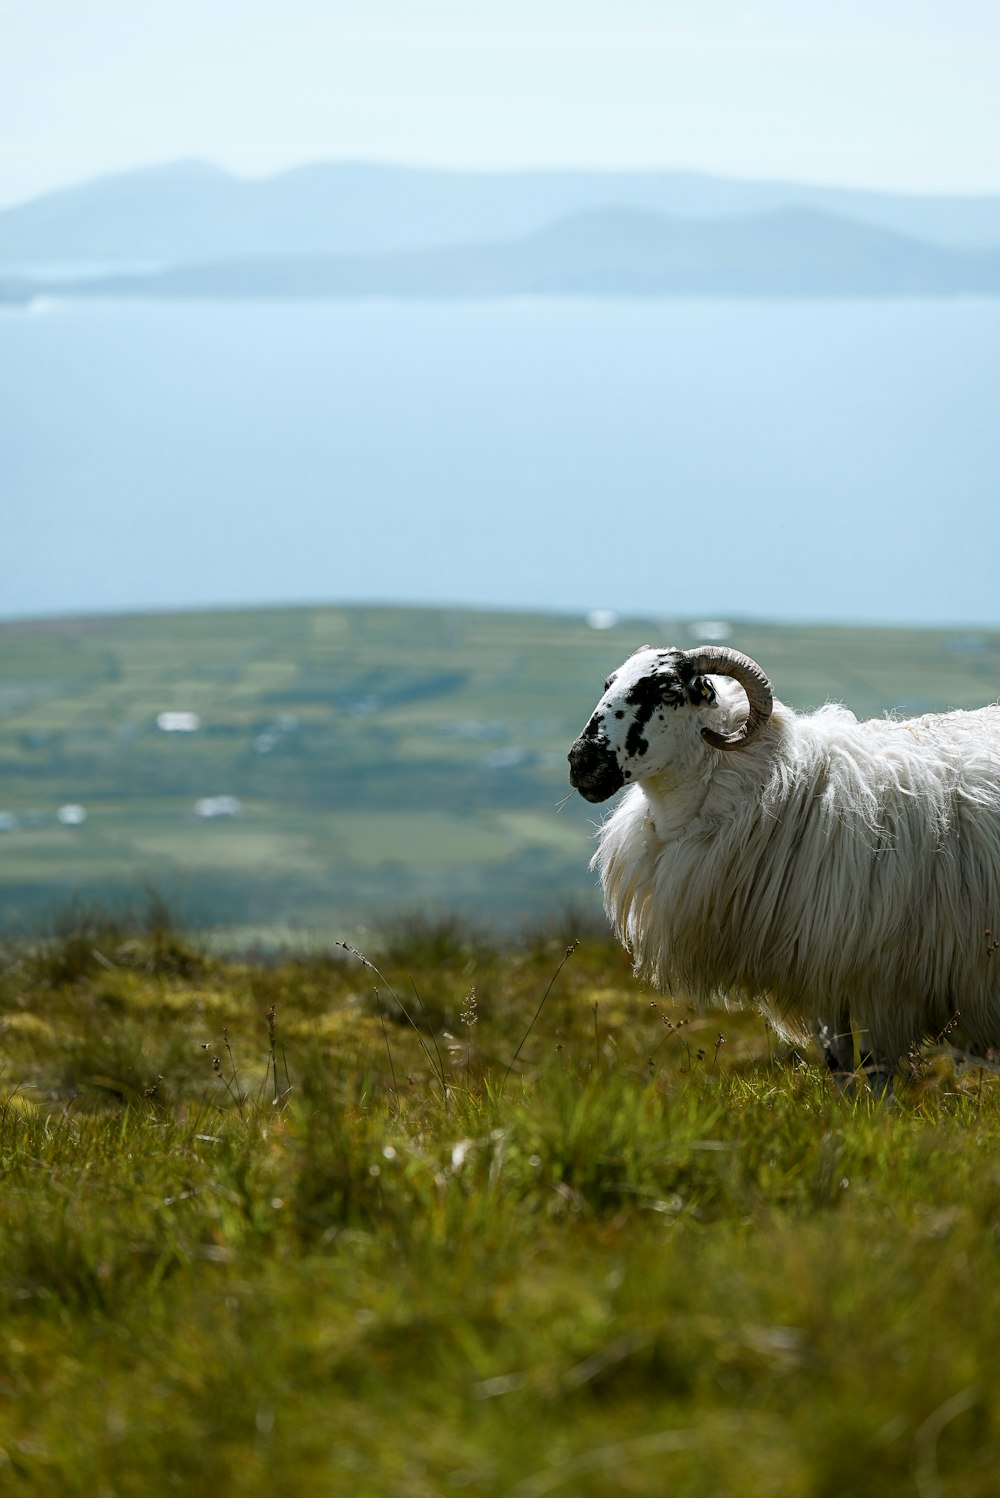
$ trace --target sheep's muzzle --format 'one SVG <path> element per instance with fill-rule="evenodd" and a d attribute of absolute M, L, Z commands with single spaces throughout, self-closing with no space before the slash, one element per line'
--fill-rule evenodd
<path fill-rule="evenodd" d="M 574 788 L 588 801 L 598 803 L 605 801 L 624 785 L 624 778 L 616 757 L 609 747 L 596 741 L 585 733 L 578 738 L 569 751 L 570 781 Z"/>

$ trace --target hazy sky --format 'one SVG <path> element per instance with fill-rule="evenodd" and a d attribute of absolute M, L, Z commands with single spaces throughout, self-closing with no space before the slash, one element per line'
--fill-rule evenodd
<path fill-rule="evenodd" d="M 1000 7 L 995 0 L 759 0 L 754 5 L 725 0 L 247 0 L 0 0 L 0 206 L 108 171 L 189 156 L 208 158 L 241 173 L 264 174 L 304 160 L 342 157 L 477 167 L 576 165 L 688 168 L 738 175 L 934 190 L 1000 192 Z"/>

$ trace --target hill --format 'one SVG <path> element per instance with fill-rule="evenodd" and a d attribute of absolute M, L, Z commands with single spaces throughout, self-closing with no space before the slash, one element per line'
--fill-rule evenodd
<path fill-rule="evenodd" d="M 259 938 L 294 928 L 336 934 L 407 911 L 461 912 L 493 930 L 542 919 L 574 904 L 595 923 L 603 920 L 588 863 L 595 812 L 569 789 L 565 757 L 609 670 L 646 639 L 684 645 L 701 636 L 697 621 L 633 619 L 596 631 L 582 617 L 430 609 L 319 607 L 0 623 L 0 785 L 0 925 L 8 932 L 28 929 L 73 898 L 128 906 L 145 884 L 163 894 L 188 926 L 240 928 Z M 977 705 L 995 698 L 1000 677 L 1000 634 L 787 627 L 734 623 L 732 641 L 762 661 L 782 699 L 799 706 L 843 699 L 860 714 Z"/>
<path fill-rule="evenodd" d="M 803 184 L 735 181 L 682 172 L 535 171 L 476 173 L 345 162 L 313 164 L 262 179 L 241 179 L 205 162 L 187 161 L 123 173 L 64 189 L 0 211 L 0 265 L 169 264 L 247 256 L 279 257 L 318 254 L 383 254 L 529 236 L 566 217 L 617 208 L 689 220 L 754 217 L 790 209 L 811 209 L 953 249 L 1000 248 L 1000 197 L 923 196 L 820 187 Z"/>
<path fill-rule="evenodd" d="M 772 296 L 994 295 L 1000 288 L 1000 199 L 919 198 L 788 185 L 735 183 L 682 174 L 554 172 L 475 174 L 345 164 L 314 166 L 260 181 L 242 181 L 206 164 L 189 162 L 100 180 L 0 212 L 0 299 L 16 305 L 41 295 L 239 297 L 480 296 L 517 295 Z"/>
<path fill-rule="evenodd" d="M 238 298 L 485 298 L 523 295 L 609 297 L 852 297 L 992 295 L 1000 294 L 1000 252 L 951 251 L 812 210 L 793 209 L 748 219 L 692 222 L 623 209 L 577 215 L 523 240 L 389 255 L 238 259 L 54 283 L 37 282 L 8 288 L 8 296 Z"/>
<path fill-rule="evenodd" d="M 612 210 L 575 216 L 521 241 L 392 255 L 303 257 L 263 260 L 248 258 L 179 267 L 155 273 L 89 278 L 83 282 L 31 289 L 63 295 L 210 298 L 494 297 L 498 296 L 809 297 L 996 295 L 1000 290 L 1000 252 L 950 252 L 902 236 L 809 210 L 787 210 L 741 220 L 689 222 L 638 212 Z"/>

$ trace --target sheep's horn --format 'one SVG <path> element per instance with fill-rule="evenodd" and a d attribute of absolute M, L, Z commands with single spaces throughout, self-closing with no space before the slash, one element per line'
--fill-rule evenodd
<path fill-rule="evenodd" d="M 749 714 L 743 725 L 731 734 L 723 735 L 707 727 L 701 729 L 705 740 L 714 747 L 723 750 L 742 748 L 752 741 L 767 722 L 772 712 L 773 698 L 770 683 L 760 666 L 745 654 L 726 647 L 704 647 L 685 652 L 685 658 L 698 674 L 712 674 L 733 678 L 744 688 L 749 701 Z"/>

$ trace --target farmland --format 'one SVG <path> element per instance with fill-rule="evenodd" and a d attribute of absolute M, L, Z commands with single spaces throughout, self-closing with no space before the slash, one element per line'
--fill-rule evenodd
<path fill-rule="evenodd" d="M 647 639 L 687 645 L 699 636 L 696 621 L 633 619 L 596 631 L 581 617 L 460 610 L 319 607 L 5 623 L 0 626 L 0 923 L 10 933 L 33 931 L 71 901 L 123 908 L 147 887 L 166 898 L 186 926 L 275 941 L 382 925 L 387 914 L 460 912 L 489 928 L 512 929 L 570 906 L 597 915 L 598 903 L 587 864 L 596 813 L 568 791 L 565 756 L 609 669 Z M 731 641 L 762 661 L 782 699 L 800 707 L 840 699 L 860 714 L 981 704 L 1000 693 L 1000 634 L 733 624 Z"/>

